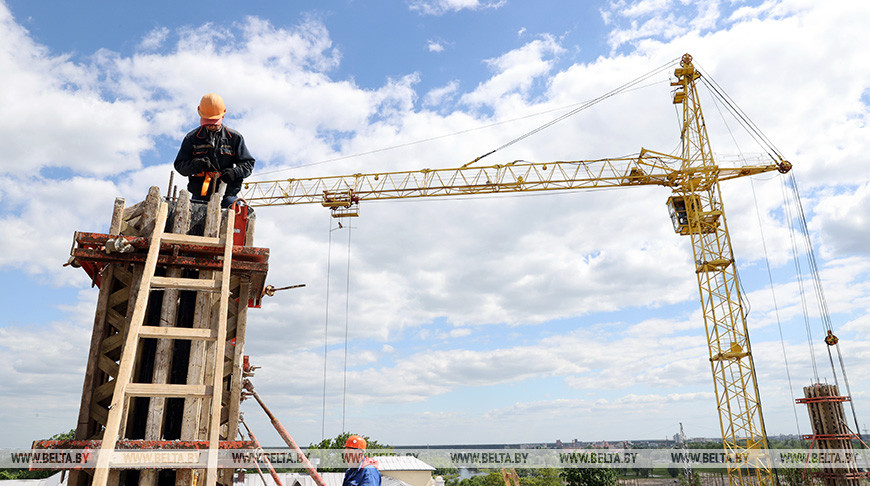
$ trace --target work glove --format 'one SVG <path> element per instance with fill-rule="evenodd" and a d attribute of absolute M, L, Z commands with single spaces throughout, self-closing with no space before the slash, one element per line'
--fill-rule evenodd
<path fill-rule="evenodd" d="M 235 171 L 231 168 L 226 168 L 221 171 L 220 180 L 223 182 L 228 184 L 234 182 L 236 179 L 236 175 Z"/>
<path fill-rule="evenodd" d="M 193 166 L 196 173 L 204 172 L 211 169 L 211 165 L 208 159 L 199 157 L 201 158 L 194 158 L 191 162 Z"/>

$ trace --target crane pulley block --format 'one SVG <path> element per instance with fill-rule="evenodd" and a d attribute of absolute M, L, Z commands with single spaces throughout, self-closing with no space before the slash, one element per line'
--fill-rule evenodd
<path fill-rule="evenodd" d="M 332 217 L 336 218 L 351 217 L 359 217 L 359 204 L 360 198 L 351 190 L 346 191 L 336 192 L 323 191 L 323 198 L 321 202 L 322 206 L 329 208 L 332 212 Z"/>

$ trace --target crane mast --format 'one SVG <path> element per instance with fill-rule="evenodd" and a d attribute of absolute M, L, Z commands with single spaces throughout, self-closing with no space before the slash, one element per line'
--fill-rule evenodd
<path fill-rule="evenodd" d="M 685 209 L 685 218 L 679 232 L 690 235 L 705 326 L 721 431 L 725 450 L 732 453 L 750 453 L 754 449 L 767 449 L 767 441 L 745 315 L 741 300 L 733 253 L 722 202 L 718 179 L 695 83 L 700 76 L 692 64 L 692 58 L 688 54 L 683 56 L 680 68 L 676 68 L 674 103 L 682 105 L 683 118 L 682 135 L 683 171 L 693 170 L 695 177 L 688 178 L 674 191 L 678 196 L 671 198 L 670 205 L 676 204 Z M 758 461 L 755 468 L 747 470 L 734 463 L 729 464 L 729 476 L 733 484 L 772 484 L 770 467 L 763 461 Z"/>
<path fill-rule="evenodd" d="M 252 206 L 268 206 L 318 203 L 331 209 L 334 217 L 359 216 L 359 201 L 539 191 L 592 189 L 626 186 L 656 185 L 672 188 L 672 195 L 667 202 L 675 232 L 690 236 L 703 314 L 723 444 L 727 453 L 746 459 L 744 463 L 728 463 L 731 485 L 774 484 L 768 459 L 752 452 L 768 447 L 747 326 L 719 186 L 720 181 L 772 171 L 788 172 L 792 164 L 782 159 L 768 165 L 721 168 L 713 159 L 695 82 L 701 76 L 692 63 L 692 56 L 685 54 L 675 72 L 673 103 L 682 105 L 682 154 L 678 156 L 642 149 L 637 156 L 589 160 L 545 162 L 514 161 L 506 164 L 479 166 L 467 164 L 458 168 L 430 169 L 251 182 L 244 183 L 244 199 Z"/>

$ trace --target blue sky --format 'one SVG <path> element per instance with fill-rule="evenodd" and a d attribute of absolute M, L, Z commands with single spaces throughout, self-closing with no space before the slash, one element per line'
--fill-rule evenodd
<path fill-rule="evenodd" d="M 202 93 L 220 92 L 228 104 L 227 124 L 241 131 L 258 162 L 250 180 L 458 166 L 689 51 L 794 164 L 825 289 L 862 425 L 868 421 L 870 334 L 869 184 L 866 175 L 867 105 L 870 71 L 861 47 L 868 44 L 869 7 L 844 2 L 624 0 L 598 2 L 441 0 L 377 2 L 152 2 L 145 4 L 0 0 L 0 130 L 9 135 L 0 167 L 0 246 L 0 363 L 2 447 L 23 446 L 74 426 L 96 295 L 82 272 L 62 267 L 75 231 L 106 231 L 114 197 L 139 202 L 152 184 L 165 187 L 181 137 L 196 124 L 195 107 Z M 307 283 L 306 288 L 279 294 L 249 314 L 248 353 L 259 366 L 258 387 L 299 443 L 315 442 L 344 428 L 396 445 L 661 438 L 675 434 L 682 421 L 689 436 L 716 437 L 719 431 L 688 240 L 673 234 L 665 207 L 667 189 L 635 188 L 623 191 L 366 204 L 351 230 L 336 230 L 321 207 L 259 208 L 256 244 L 271 248 L 270 284 Z M 790 402 L 813 377 L 779 175 L 723 183 L 723 194 L 743 286 L 751 306 L 749 322 L 769 433 L 810 433 L 805 411 Z M 635 153 L 642 147 L 670 153 L 680 142 L 667 73 L 489 157 L 490 163 L 600 158 Z M 703 93 L 710 138 L 721 160 L 761 150 Z M 831 380 L 817 316 L 810 316 L 820 378 Z M 265 420 L 251 407 L 248 420 L 265 443 L 278 445 Z M 325 422 L 323 406 L 324 332 L 328 337 Z M 344 385 L 345 324 L 348 336 L 347 389 Z M 768 278 L 769 259 L 777 304 L 774 308 Z"/>

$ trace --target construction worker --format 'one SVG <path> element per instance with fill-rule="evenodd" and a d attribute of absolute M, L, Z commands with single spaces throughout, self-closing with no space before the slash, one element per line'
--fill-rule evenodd
<path fill-rule="evenodd" d="M 175 169 L 182 175 L 189 177 L 188 190 L 193 201 L 207 201 L 214 192 L 219 190 L 221 183 L 225 184 L 224 196 L 221 203 L 222 208 L 228 207 L 235 202 L 243 180 L 251 174 L 255 161 L 249 152 L 240 133 L 223 125 L 223 119 L 226 112 L 224 101 L 218 94 L 212 93 L 203 96 L 197 110 L 200 117 L 200 127 L 189 132 L 184 138 L 174 164 Z"/>
<path fill-rule="evenodd" d="M 343 458 L 348 465 L 348 469 L 345 473 L 342 486 L 381 486 L 381 475 L 378 469 L 378 464 L 376 460 L 369 458 L 365 456 L 366 445 L 366 441 L 363 437 L 356 435 L 352 435 L 346 440 Z"/>

